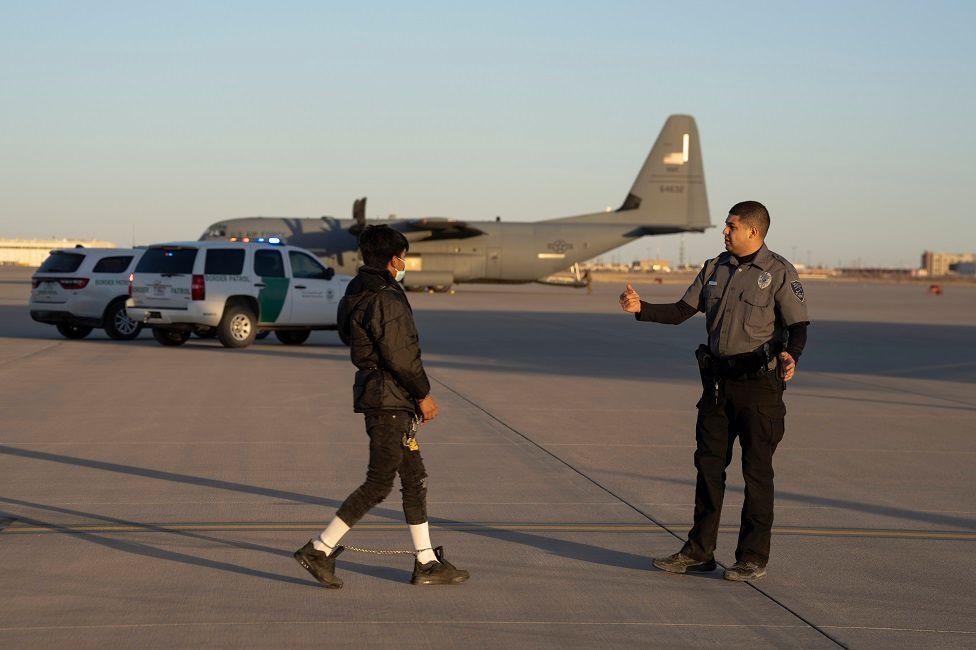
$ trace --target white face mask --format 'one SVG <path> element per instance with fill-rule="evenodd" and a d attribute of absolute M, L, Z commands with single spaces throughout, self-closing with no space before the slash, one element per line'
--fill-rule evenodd
<path fill-rule="evenodd" d="M 398 282 L 402 282 L 404 278 L 406 273 L 405 264 L 405 259 L 397 257 L 396 259 L 400 259 L 404 264 L 404 269 L 396 271 L 395 280 Z"/>

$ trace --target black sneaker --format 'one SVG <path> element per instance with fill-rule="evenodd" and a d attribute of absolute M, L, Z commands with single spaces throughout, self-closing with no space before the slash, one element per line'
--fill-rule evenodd
<path fill-rule="evenodd" d="M 340 589 L 343 585 L 343 581 L 335 575 L 335 565 L 337 556 L 344 550 L 344 546 L 337 546 L 330 556 L 325 553 L 314 548 L 313 542 L 310 541 L 292 555 L 298 563 L 312 575 L 315 579 L 326 587 L 332 589 Z"/>
<path fill-rule="evenodd" d="M 413 574 L 411 580 L 411 584 L 418 585 L 436 585 L 459 584 L 469 579 L 469 572 L 458 569 L 445 559 L 443 545 L 434 549 L 434 553 L 437 560 L 422 564 L 415 559 Z"/>
<path fill-rule="evenodd" d="M 697 560 L 679 552 L 670 556 L 662 558 L 654 558 L 652 564 L 657 568 L 671 573 L 680 574 L 684 574 L 690 572 L 707 572 L 714 571 L 717 565 L 714 559 L 703 561 Z"/>
<path fill-rule="evenodd" d="M 724 576 L 725 580 L 738 581 L 754 581 L 759 580 L 766 576 L 766 568 L 750 561 L 739 561 L 725 571 Z"/>

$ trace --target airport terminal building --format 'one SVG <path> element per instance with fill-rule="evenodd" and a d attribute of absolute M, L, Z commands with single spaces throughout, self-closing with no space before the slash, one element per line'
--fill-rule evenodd
<path fill-rule="evenodd" d="M 954 274 L 971 276 L 976 275 L 976 253 L 952 253 L 925 251 L 922 256 L 921 267 L 929 277 L 938 277 Z"/>
<path fill-rule="evenodd" d="M 52 249 L 67 248 L 72 248 L 80 245 L 86 248 L 116 248 L 115 244 L 108 241 L 76 239 L 10 239 L 0 238 L 0 265 L 37 267 L 46 259 Z"/>

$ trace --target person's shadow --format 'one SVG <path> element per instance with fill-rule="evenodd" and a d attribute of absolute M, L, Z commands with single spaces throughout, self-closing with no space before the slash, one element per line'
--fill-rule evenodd
<path fill-rule="evenodd" d="M 163 533 L 183 536 L 243 549 L 290 558 L 292 551 L 189 531 L 168 528 L 164 525 L 147 524 L 50 505 L 3 497 L 0 502 L 8 505 L 0 514 L 0 518 L 7 518 L 69 534 L 83 540 L 120 551 L 295 584 L 312 584 L 307 581 L 240 566 L 224 561 L 210 560 L 179 552 L 161 549 L 142 542 L 122 540 L 49 522 L 17 513 L 9 507 L 16 506 L 81 517 Z M 185 474 L 0 445 L 0 454 L 83 467 L 103 471 L 230 491 L 271 497 L 294 502 L 336 508 L 341 504 L 337 500 L 281 490 Z M 549 537 L 532 533 L 443 518 L 430 518 L 431 523 L 465 533 L 528 546 L 570 559 L 601 565 L 636 570 L 651 570 L 649 557 L 580 542 Z M 403 582 L 410 574 L 398 569 L 349 561 L 347 554 L 342 557 L 343 566 L 360 573 L 383 579 Z M 378 506 L 370 513 L 395 521 L 403 521 L 402 512 Z"/>

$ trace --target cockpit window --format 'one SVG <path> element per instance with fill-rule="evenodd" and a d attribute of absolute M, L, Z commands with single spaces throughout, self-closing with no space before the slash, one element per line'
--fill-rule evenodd
<path fill-rule="evenodd" d="M 220 224 L 212 227 L 208 230 L 207 235 L 214 238 L 222 238 L 226 236 L 226 225 Z"/>

